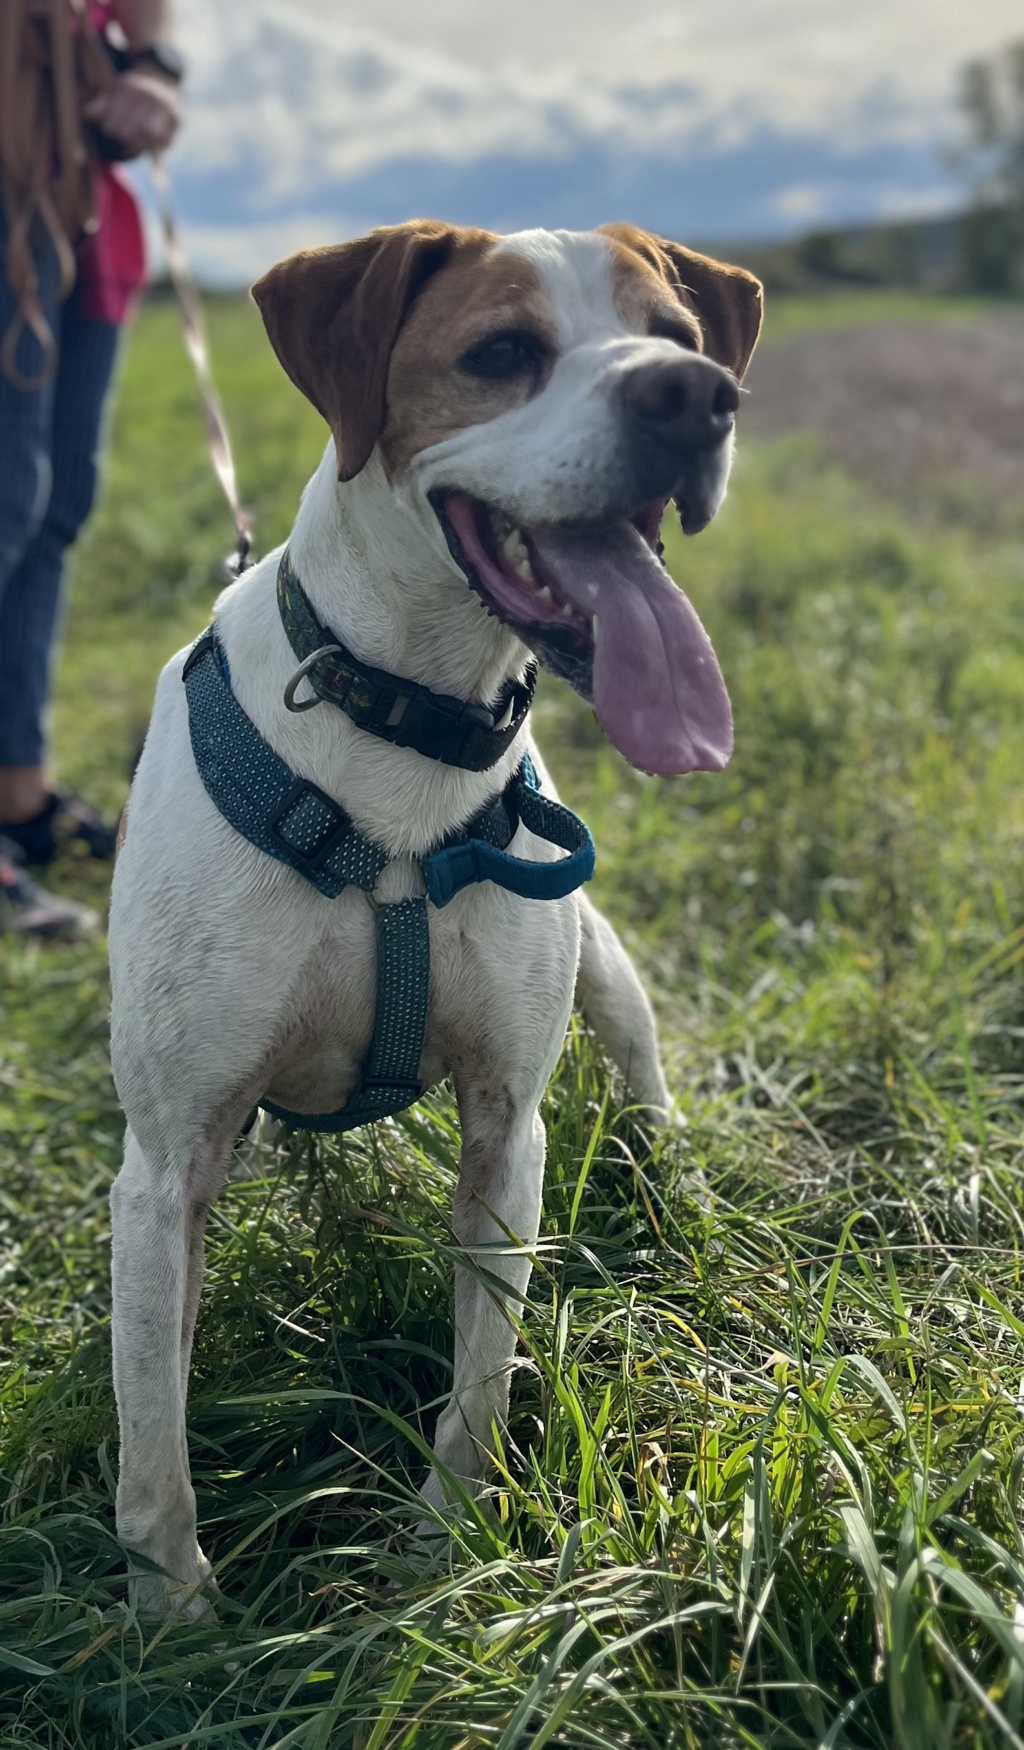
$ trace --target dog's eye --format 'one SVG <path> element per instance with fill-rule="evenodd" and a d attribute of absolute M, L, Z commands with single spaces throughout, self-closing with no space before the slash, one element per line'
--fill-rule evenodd
<path fill-rule="evenodd" d="M 488 337 L 465 353 L 459 361 L 461 369 L 475 377 L 493 380 L 507 379 L 536 370 L 546 357 L 547 348 L 537 336 L 526 331 L 506 331 Z"/>
<path fill-rule="evenodd" d="M 665 338 L 690 351 L 699 351 L 696 335 L 690 327 L 669 317 L 655 317 L 651 323 L 649 332 L 652 338 Z"/>

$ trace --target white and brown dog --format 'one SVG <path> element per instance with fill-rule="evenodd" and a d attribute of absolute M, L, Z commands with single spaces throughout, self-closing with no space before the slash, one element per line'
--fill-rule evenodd
<path fill-rule="evenodd" d="M 302 499 L 288 552 L 317 617 L 363 661 L 447 695 L 491 705 L 534 656 L 591 700 L 607 736 L 636 766 L 658 774 L 722 768 L 731 751 L 731 716 L 721 674 L 696 614 L 658 561 L 658 525 L 674 496 L 687 534 L 704 528 L 726 493 L 740 380 L 760 329 L 761 289 L 753 277 L 630 227 L 506 236 L 419 221 L 285 260 L 253 290 L 281 364 L 328 421 L 334 436 Z M 115 878 L 111 918 L 114 1070 L 128 1125 L 123 1167 L 113 1188 L 114 1370 L 120 1421 L 119 1537 L 166 1572 L 139 1581 L 144 1607 L 199 1609 L 210 1568 L 199 1546 L 186 1446 L 185 1397 L 208 1207 L 225 1182 L 233 1143 L 255 1103 L 267 1097 L 303 1114 L 335 1111 L 358 1085 L 376 1007 L 373 905 L 422 892 L 418 860 L 501 792 L 532 745 L 527 725 L 492 769 L 465 771 L 368 734 L 332 704 L 296 716 L 282 700 L 297 665 L 274 596 L 279 555 L 270 555 L 221 596 L 216 619 L 236 700 L 287 766 L 341 804 L 360 832 L 391 855 L 372 897 L 352 886 L 332 900 L 233 831 L 207 794 L 192 755 L 180 653 L 163 670 Z M 617 935 L 581 894 L 542 905 L 483 881 L 430 915 L 431 997 L 419 1078 L 454 1080 L 464 1140 L 453 1222 L 459 1244 L 487 1270 L 460 1269 L 456 1290 L 454 1387 L 436 1428 L 436 1459 L 459 1478 L 478 1480 L 506 1408 L 515 1336 L 493 1278 L 504 1280 L 511 1307 L 523 1301 L 539 1219 L 545 1142 L 538 1106 L 563 1044 L 573 994 L 640 1105 L 655 1115 L 669 1104 L 650 1007 Z M 555 854 L 520 826 L 510 850 L 539 860 Z M 434 1508 L 445 1499 L 434 1471 L 422 1491 Z"/>

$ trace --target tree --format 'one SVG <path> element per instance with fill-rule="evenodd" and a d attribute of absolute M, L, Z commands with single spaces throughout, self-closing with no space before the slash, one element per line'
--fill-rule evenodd
<path fill-rule="evenodd" d="M 967 139 L 958 156 L 961 164 L 972 173 L 973 201 L 961 227 L 961 260 L 965 280 L 976 289 L 996 293 L 1024 292 L 1024 40 L 1010 44 L 990 58 L 973 60 L 964 67 L 961 77 L 960 106 L 966 125 Z"/>

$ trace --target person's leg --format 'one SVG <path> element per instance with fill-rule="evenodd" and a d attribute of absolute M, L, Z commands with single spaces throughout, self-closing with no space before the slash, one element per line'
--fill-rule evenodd
<path fill-rule="evenodd" d="M 54 381 L 50 379 L 31 389 L 17 387 L 0 369 L 0 444 L 4 456 L 0 475 L 0 819 L 33 813 L 40 805 L 37 795 L 46 791 L 40 752 L 31 737 L 26 739 L 19 717 L 23 686 L 18 630 L 11 612 L 13 583 L 42 524 L 50 498 L 52 478 L 50 443 Z M 53 247 L 46 241 L 38 250 L 39 299 L 45 317 L 56 332 L 58 271 Z M 43 350 L 30 330 L 22 329 L 16 355 L 16 366 L 26 380 L 39 378 L 44 364 Z M 0 266 L 0 334 L 5 334 L 18 313 L 15 297 Z M 0 248 L 5 242 L 0 215 Z"/>
<path fill-rule="evenodd" d="M 0 822 L 33 861 L 46 861 L 53 852 L 52 801 L 45 774 L 45 717 L 67 551 L 91 511 L 96 492 L 103 411 L 116 357 L 119 328 L 115 324 L 82 318 L 73 295 L 58 315 L 59 365 L 52 393 L 51 424 L 52 483 L 42 520 L 5 586 L 0 607 Z M 89 847 L 107 855 L 112 848 L 105 840 Z"/>

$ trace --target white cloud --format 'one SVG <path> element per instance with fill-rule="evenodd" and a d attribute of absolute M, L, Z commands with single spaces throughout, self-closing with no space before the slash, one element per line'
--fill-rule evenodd
<path fill-rule="evenodd" d="M 678 150 L 698 129 L 725 145 L 766 124 L 794 132 L 825 130 L 833 143 L 916 137 L 935 129 L 958 61 L 986 41 L 1010 33 L 1017 0 L 987 0 L 984 29 L 961 0 L 859 0 L 719 0 L 715 7 L 690 3 L 623 28 L 621 6 L 602 0 L 521 0 L 515 9 L 465 0 L 378 0 L 372 29 L 345 21 L 351 10 L 323 0 L 255 0 L 211 6 L 208 0 L 178 0 L 179 36 L 192 65 L 187 128 L 177 155 L 189 170 L 247 168 L 261 177 L 268 205 L 331 181 L 420 154 L 461 163 L 490 154 L 555 155 L 595 141 L 635 151 Z"/>
<path fill-rule="evenodd" d="M 347 222 L 312 214 L 299 214 L 289 218 L 277 219 L 261 224 L 231 225 L 181 224 L 181 236 L 187 259 L 204 285 L 233 287 L 250 283 L 276 262 L 294 252 L 346 240 L 366 228 L 362 222 Z M 157 238 L 152 258 L 157 272 L 162 261 L 162 249 Z"/>
<path fill-rule="evenodd" d="M 764 94 L 797 125 L 813 116 L 826 118 L 848 92 L 889 76 L 915 104 L 943 101 L 952 69 L 968 55 L 984 52 L 1021 32 L 1020 0 L 855 0 L 670 0 L 623 7 L 622 0 L 462 0 L 374 0 L 372 12 L 341 0 L 289 0 L 288 12 L 334 23 L 371 22 L 382 38 L 454 59 L 484 75 L 513 65 L 539 73 L 556 66 L 573 67 L 582 79 L 649 84 L 686 77 L 707 88 L 718 104 L 744 94 Z"/>
<path fill-rule="evenodd" d="M 184 0 L 181 33 L 193 59 L 186 127 L 175 157 L 185 170 L 210 174 L 238 167 L 259 175 L 268 206 L 384 163 L 426 155 L 463 163 L 489 154 L 554 155 L 593 140 L 646 150 L 676 143 L 699 123 L 706 129 L 714 119 L 711 107 L 676 82 L 655 81 L 643 92 L 586 79 L 573 67 L 556 67 L 539 74 L 513 68 L 488 74 L 456 59 L 310 16 L 304 9 L 258 0 L 242 9 L 212 8 Z"/>
<path fill-rule="evenodd" d="M 897 188 L 917 210 L 950 198 L 950 183 L 929 167 L 932 141 L 951 130 L 951 95 L 956 65 L 1020 31 L 1019 0 L 895 0 L 681 0 L 631 16 L 616 0 L 382 0 L 360 10 L 339 0 L 175 0 L 176 29 L 189 65 L 185 127 L 172 155 L 189 246 L 203 274 L 219 281 L 250 277 L 289 248 L 344 235 L 367 227 L 421 210 L 458 210 L 483 223 L 535 222 L 545 194 L 530 166 L 565 166 L 565 177 L 542 222 L 591 223 L 602 202 L 636 217 L 649 190 L 646 223 L 730 234 L 889 210 Z M 710 181 L 731 155 L 713 200 L 697 201 L 685 167 L 697 158 Z M 798 147 L 768 163 L 760 144 L 769 137 Z"/>
<path fill-rule="evenodd" d="M 934 218 L 948 215 L 950 209 L 948 196 L 943 189 L 925 190 L 910 188 L 897 183 L 882 185 L 877 189 L 874 210 L 875 216 L 881 219 L 896 220 Z"/>
<path fill-rule="evenodd" d="M 826 199 L 824 190 L 815 183 L 797 183 L 781 189 L 771 202 L 773 210 L 783 217 L 797 221 L 805 222 L 817 216 L 824 208 Z"/>

